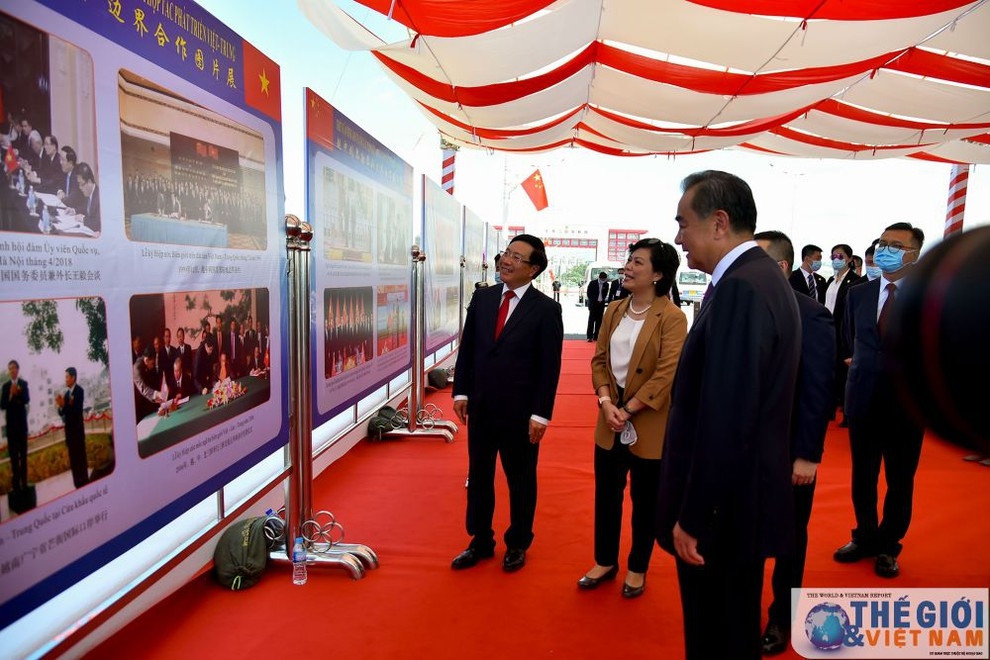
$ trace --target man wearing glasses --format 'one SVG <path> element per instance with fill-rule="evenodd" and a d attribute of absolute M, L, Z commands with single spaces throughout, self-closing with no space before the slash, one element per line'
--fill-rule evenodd
<path fill-rule="evenodd" d="M 455 368 L 453 411 L 468 428 L 468 467 L 466 526 L 472 542 L 451 562 L 454 570 L 473 567 L 482 559 L 494 557 L 495 537 L 492 525 L 495 503 L 496 456 L 500 457 L 508 485 L 510 504 L 510 524 L 503 537 L 506 548 L 502 568 L 509 573 L 523 567 L 532 540 L 537 491 L 536 472 L 539 447 L 551 417 L 560 373 L 563 330 L 561 305 L 532 286 L 532 282 L 548 265 L 543 241 L 533 235 L 517 235 L 502 253 L 498 267 L 502 285 L 478 289 L 471 298 L 463 328 Z"/>
<path fill-rule="evenodd" d="M 904 366 L 893 361 L 889 350 L 893 313 L 904 277 L 910 275 L 911 267 L 917 260 L 925 238 L 922 230 L 903 221 L 886 227 L 875 248 L 874 261 L 881 270 L 881 276 L 848 289 L 843 330 L 847 338 L 844 345 L 851 348 L 845 402 L 845 413 L 848 420 L 852 463 L 852 497 L 856 521 L 851 541 L 834 552 L 834 560 L 845 564 L 873 556 L 876 575 L 891 578 L 899 575 L 898 556 L 911 519 L 914 476 L 919 463 L 924 429 L 912 420 L 896 396 L 896 383 Z M 878 520 L 878 480 L 882 461 L 888 490 L 884 499 L 882 520 Z"/>

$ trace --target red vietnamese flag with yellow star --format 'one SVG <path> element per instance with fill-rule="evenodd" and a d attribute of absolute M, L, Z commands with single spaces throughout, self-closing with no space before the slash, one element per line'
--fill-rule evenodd
<path fill-rule="evenodd" d="M 534 205 L 538 212 L 548 207 L 548 201 L 543 179 L 538 169 L 520 184 Z"/>
<path fill-rule="evenodd" d="M 18 162 L 12 145 L 8 143 L 4 157 L 4 164 L 6 173 L 10 173 L 14 171 L 18 168 Z"/>
<path fill-rule="evenodd" d="M 278 65 L 246 41 L 243 41 L 243 79 L 245 100 L 246 104 L 261 111 L 276 121 L 281 121 L 280 69 Z"/>

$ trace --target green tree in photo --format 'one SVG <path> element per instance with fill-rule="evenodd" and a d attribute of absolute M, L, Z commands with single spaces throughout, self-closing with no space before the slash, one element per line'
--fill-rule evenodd
<path fill-rule="evenodd" d="M 51 300 L 35 300 L 22 302 L 22 311 L 27 323 L 24 331 L 29 349 L 32 353 L 37 354 L 47 347 L 58 354 L 61 350 L 65 338 L 60 327 L 56 301 Z"/>

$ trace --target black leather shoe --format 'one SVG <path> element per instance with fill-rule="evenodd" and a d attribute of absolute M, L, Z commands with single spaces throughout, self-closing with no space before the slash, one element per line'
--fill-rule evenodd
<path fill-rule="evenodd" d="M 623 584 L 622 593 L 622 597 L 631 599 L 639 597 L 644 593 L 646 584 L 645 577 L 644 575 L 644 582 L 638 587 L 633 587 L 626 583 Z"/>
<path fill-rule="evenodd" d="M 855 541 L 851 541 L 836 550 L 833 555 L 834 560 L 841 563 L 851 563 L 856 562 L 866 557 L 875 555 L 862 545 Z"/>
<path fill-rule="evenodd" d="M 618 565 L 614 565 L 605 573 L 597 578 L 593 578 L 586 575 L 580 578 L 577 583 L 578 587 L 582 589 L 589 590 L 597 588 L 601 582 L 615 579 L 618 572 Z"/>
<path fill-rule="evenodd" d="M 494 556 L 494 550 L 482 551 L 469 547 L 454 558 L 451 564 L 451 569 L 458 570 L 474 567 L 480 560 L 490 558 Z"/>
<path fill-rule="evenodd" d="M 789 630 L 770 621 L 767 626 L 761 639 L 761 650 L 763 655 L 776 655 L 781 653 L 787 649 L 790 635 Z"/>
<path fill-rule="evenodd" d="M 896 578 L 899 574 L 899 565 L 895 556 L 887 554 L 880 554 L 876 556 L 874 570 L 877 575 L 886 578 Z"/>
<path fill-rule="evenodd" d="M 503 561 L 503 569 L 507 572 L 513 572 L 519 570 L 525 565 L 526 559 L 526 550 L 511 548 L 506 551 Z"/>

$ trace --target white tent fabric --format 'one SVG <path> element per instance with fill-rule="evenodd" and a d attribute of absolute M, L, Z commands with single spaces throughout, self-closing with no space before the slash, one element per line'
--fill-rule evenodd
<path fill-rule="evenodd" d="M 860 159 L 910 157 L 943 162 L 990 163 L 990 0 L 932 2 L 883 0 L 806 3 L 766 0 L 516 0 L 491 3 L 474 0 L 357 0 L 375 10 L 389 13 L 409 28 L 409 39 L 387 44 L 334 4 L 334 0 L 296 0 L 305 16 L 343 49 L 371 51 L 397 85 L 422 105 L 424 112 L 447 140 L 461 145 L 508 151 L 543 151 L 565 146 L 580 146 L 616 155 L 678 154 L 733 147 L 804 157 Z M 755 8 L 807 7 L 810 15 L 767 16 L 751 13 Z"/>

